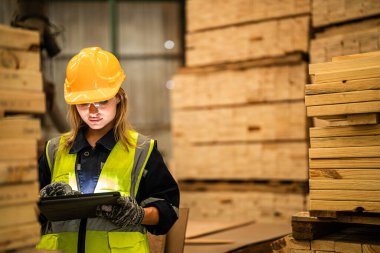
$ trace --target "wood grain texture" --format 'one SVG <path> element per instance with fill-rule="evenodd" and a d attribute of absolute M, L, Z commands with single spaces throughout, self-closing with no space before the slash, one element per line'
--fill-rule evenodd
<path fill-rule="evenodd" d="M 313 26 L 316 27 L 345 22 L 361 18 L 368 17 L 375 15 L 380 14 L 380 5 L 379 1 L 375 0 L 354 1 L 346 0 L 336 1 L 312 0 L 312 6 Z"/>
<path fill-rule="evenodd" d="M 301 62 L 296 64 L 277 66 L 251 68 L 243 70 L 228 70 L 200 73 L 176 74 L 173 79 L 175 86 L 171 93 L 171 106 L 175 109 L 184 108 L 243 104 L 255 102 L 260 102 L 304 99 L 304 85 L 306 81 L 306 64 Z"/>
<path fill-rule="evenodd" d="M 326 127 L 318 127 L 310 128 L 310 137 L 333 137 L 354 136 L 379 135 L 380 133 L 380 124 L 375 124 L 377 125 L 370 125 L 348 126 Z"/>
<path fill-rule="evenodd" d="M 11 27 L 4 25 L 0 25 L 0 32 L 2 35 L 0 38 L 0 47 L 20 49 L 25 50 L 29 50 L 29 49 L 38 47 L 40 43 L 40 36 L 38 32 L 25 29 Z"/>
<path fill-rule="evenodd" d="M 270 0 L 264 2 L 260 0 L 236 0 L 212 1 L 191 0 L 186 1 L 187 13 L 187 32 L 194 32 L 194 31 L 207 29 L 248 22 L 264 20 L 272 18 L 281 18 L 296 15 L 310 13 L 311 5 L 310 0 Z"/>
<path fill-rule="evenodd" d="M 231 27 L 209 31 L 188 34 L 186 38 L 186 66 L 200 66 L 217 64 L 269 57 L 283 56 L 289 53 L 296 52 L 306 52 L 308 48 L 308 43 L 309 17 L 304 16 L 300 17 L 269 21 L 255 24 L 244 25 L 237 27 Z"/>
<path fill-rule="evenodd" d="M 234 107 L 207 109 L 198 110 L 194 109 L 190 110 L 177 110 L 172 112 L 172 130 L 174 143 L 184 143 L 182 142 L 197 143 L 222 142 L 229 141 L 253 141 L 276 140 L 306 140 L 306 121 L 304 103 L 301 101 L 288 103 L 290 102 L 268 104 L 260 104 L 241 107 Z"/>
<path fill-rule="evenodd" d="M 279 142 L 277 143 L 228 144 L 208 145 L 188 145 L 182 144 L 174 147 L 174 157 L 173 161 L 174 167 L 173 169 L 175 176 L 178 180 L 193 179 L 255 179 L 298 180 L 303 180 L 307 179 L 307 146 L 306 142 Z"/>

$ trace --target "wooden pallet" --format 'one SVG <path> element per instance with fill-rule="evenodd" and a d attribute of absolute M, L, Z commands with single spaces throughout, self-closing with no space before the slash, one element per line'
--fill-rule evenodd
<path fill-rule="evenodd" d="M 373 225 L 380 226 L 380 213 L 370 213 L 348 212 L 340 212 L 318 211 L 311 211 L 309 212 L 300 212 L 292 216 L 292 229 L 293 237 L 298 240 L 311 240 L 319 238 L 323 236 L 347 227 L 353 224 L 358 224 Z"/>

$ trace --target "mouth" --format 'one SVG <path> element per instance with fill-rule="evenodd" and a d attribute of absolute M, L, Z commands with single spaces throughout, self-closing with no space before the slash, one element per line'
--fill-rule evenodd
<path fill-rule="evenodd" d="M 102 118 L 89 118 L 89 121 L 92 123 L 96 123 L 102 120 Z"/>

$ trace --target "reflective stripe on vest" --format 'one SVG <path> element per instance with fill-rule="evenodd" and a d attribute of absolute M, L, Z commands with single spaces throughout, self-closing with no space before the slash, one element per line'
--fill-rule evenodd
<path fill-rule="evenodd" d="M 123 196 L 136 196 L 144 168 L 150 155 L 154 145 L 154 141 L 133 131 L 130 132 L 132 145 L 127 152 L 118 141 L 112 150 L 103 167 L 94 192 L 103 192 L 118 191 Z M 76 158 L 76 154 L 69 154 L 68 150 L 64 148 L 64 136 L 59 139 L 53 139 L 49 141 L 46 148 L 46 152 L 50 169 L 52 174 L 52 182 L 62 181 L 70 184 L 74 190 L 78 190 L 75 170 Z M 144 226 L 140 225 L 123 228 L 117 226 L 108 220 L 100 218 L 89 218 L 87 222 L 87 231 L 93 231 L 87 234 L 86 243 L 92 240 L 89 234 L 96 235 L 97 230 L 101 234 L 112 231 L 112 238 L 122 238 L 121 234 L 127 237 L 132 233 L 144 246 L 147 242 L 142 243 L 140 237 L 134 233 L 138 232 L 145 235 L 146 231 Z M 80 220 L 70 220 L 72 221 L 53 222 L 49 222 L 47 229 L 38 247 L 42 249 L 62 249 L 59 245 L 53 247 L 51 242 L 44 237 L 57 237 L 59 241 L 64 241 L 73 233 L 77 234 L 79 228 Z M 117 244 L 113 239 L 113 245 Z M 64 236 L 66 239 L 60 238 Z"/>

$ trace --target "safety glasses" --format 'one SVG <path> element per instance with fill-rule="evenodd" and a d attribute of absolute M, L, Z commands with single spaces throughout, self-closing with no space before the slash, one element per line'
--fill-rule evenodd
<path fill-rule="evenodd" d="M 79 104 L 76 105 L 78 109 L 82 109 L 81 110 L 90 108 L 91 104 L 98 109 L 102 109 L 107 107 L 108 106 L 111 99 L 110 100 L 106 100 L 98 102 L 89 103 Z"/>

